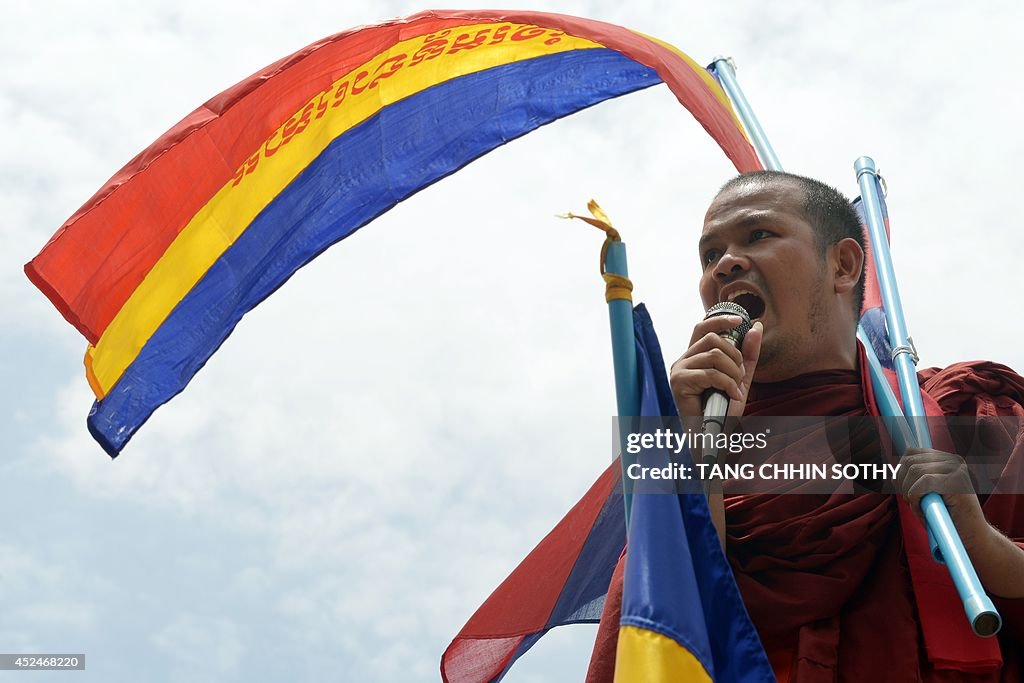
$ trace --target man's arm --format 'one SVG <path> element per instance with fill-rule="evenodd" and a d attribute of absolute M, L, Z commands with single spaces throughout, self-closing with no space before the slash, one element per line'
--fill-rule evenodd
<path fill-rule="evenodd" d="M 931 449 L 909 449 L 902 458 L 896 485 L 920 520 L 924 521 L 920 506 L 921 497 L 932 491 L 941 494 L 972 562 L 984 587 L 993 595 L 1006 598 L 1024 598 L 1024 550 L 994 527 L 986 520 L 978 498 L 974 491 L 966 464 L 961 456 Z"/>
<path fill-rule="evenodd" d="M 669 379 L 678 411 L 688 429 L 699 429 L 703 410 L 703 394 L 709 389 L 718 389 L 730 397 L 727 416 L 738 417 L 743 413 L 760 351 L 763 327 L 758 320 L 744 338 L 742 352 L 720 337 L 721 333 L 734 328 L 743 321 L 737 316 L 726 315 L 706 319 L 695 327 L 687 350 L 671 367 Z M 722 493 L 709 494 L 709 509 L 723 548 L 725 541 L 724 504 Z"/>

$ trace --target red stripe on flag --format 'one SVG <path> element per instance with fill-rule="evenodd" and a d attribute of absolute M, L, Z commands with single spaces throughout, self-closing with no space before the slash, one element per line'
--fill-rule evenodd
<path fill-rule="evenodd" d="M 442 678 L 446 681 L 488 681 L 502 671 L 525 636 L 544 629 L 581 551 L 605 502 L 617 483 L 620 464 L 616 461 L 609 466 L 581 499 L 490 596 L 472 616 L 443 654 L 441 665 Z"/>
<path fill-rule="evenodd" d="M 208 101 L 179 122 L 114 175 L 103 187 L 62 225 L 39 254 L 24 269 L 29 278 L 91 343 L 95 343 L 121 307 L 181 230 L 205 203 L 234 176 L 235 172 L 266 139 L 318 91 L 397 42 L 466 23 L 462 18 L 425 17 L 348 30 L 317 42 L 270 65 Z"/>
<path fill-rule="evenodd" d="M 24 267 L 29 278 L 88 340 L 94 344 L 131 294 L 188 221 L 225 184 L 272 133 L 316 94 L 357 66 L 400 41 L 471 23 L 506 22 L 534 24 L 591 39 L 655 69 L 680 100 L 697 118 L 741 172 L 761 168 L 752 149 L 738 131 L 730 113 L 717 100 L 705 81 L 672 51 L 620 26 L 562 15 L 531 12 L 474 11 L 432 11 L 372 27 L 357 28 L 319 41 L 269 66 L 217 96 L 185 118 L 119 171 L 58 230 L 38 256 Z"/>

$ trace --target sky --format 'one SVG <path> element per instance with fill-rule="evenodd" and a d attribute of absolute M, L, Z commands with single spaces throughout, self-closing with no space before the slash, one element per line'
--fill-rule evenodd
<path fill-rule="evenodd" d="M 552 217 L 598 199 L 627 241 L 635 300 L 647 302 L 669 362 L 680 355 L 702 311 L 696 291 L 699 268 L 696 244 L 705 207 L 732 170 L 724 155 L 662 85 L 609 102 L 536 130 L 418 194 L 315 260 L 248 316 L 181 396 L 161 408 L 114 462 L 89 438 L 84 421 L 92 399 L 80 364 L 86 343 L 24 276 L 22 267 L 70 215 L 123 164 L 198 105 L 262 67 L 330 33 L 427 9 L 404 2 L 133 2 L 22 3 L 6 12 L 0 51 L 0 108 L 7 131 L 2 141 L 0 248 L 0 379 L 7 390 L 0 400 L 0 652 L 86 653 L 87 671 L 37 674 L 39 681 L 437 681 L 439 656 L 473 611 L 585 491 L 610 460 L 614 392 L 597 231 Z M 924 367 L 983 357 L 1024 369 L 1024 323 L 1019 316 L 1020 239 L 1015 164 L 1023 157 L 1019 35 L 1024 5 L 1008 1 L 969 7 L 953 2 L 810 2 L 655 3 L 539 2 L 529 7 L 618 23 L 669 41 L 703 64 L 722 53 L 736 58 L 741 82 L 785 168 L 855 193 L 854 159 L 873 156 L 888 182 L 893 254 L 907 319 Z M 509 674 L 510 682 L 582 680 L 595 629 L 580 625 L 549 633 Z"/>

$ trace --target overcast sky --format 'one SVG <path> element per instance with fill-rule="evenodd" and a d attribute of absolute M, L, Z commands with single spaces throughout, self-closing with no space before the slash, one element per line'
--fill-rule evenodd
<path fill-rule="evenodd" d="M 196 106 L 263 66 L 330 33 L 426 9 L 407 2 L 202 2 L 157 3 L 20 3 L 7 10 L 0 44 L 3 220 L 0 224 L 1 379 L 0 440 L 0 652 L 85 652 L 87 672 L 36 675 L 39 680 L 112 681 L 436 680 L 439 655 L 472 612 L 587 488 L 609 461 L 614 395 L 597 231 L 551 217 L 598 199 L 627 240 L 636 299 L 648 303 L 669 361 L 679 355 L 700 312 L 696 239 L 706 204 L 732 171 L 724 156 L 663 85 L 607 103 L 537 130 L 422 192 L 317 259 L 247 317 L 182 395 L 158 411 L 115 462 L 93 443 L 83 423 L 92 399 L 81 369 L 85 342 L 29 283 L 21 269 L 61 223 L 123 164 Z M 868 15 L 865 2 L 655 3 L 644 1 L 538 3 L 538 8 L 613 22 L 666 39 L 704 64 L 722 52 L 736 58 L 742 83 L 786 169 L 814 176 L 854 193 L 853 160 L 873 155 L 889 183 L 894 255 L 910 329 L 926 366 L 984 357 L 1024 369 L 1024 324 L 1018 314 L 1021 242 L 1016 167 L 1024 153 L 1020 129 L 1021 3 L 891 2 Z M 576 680 L 583 675 L 595 629 L 575 626 L 549 635 L 513 669 L 508 681 Z"/>

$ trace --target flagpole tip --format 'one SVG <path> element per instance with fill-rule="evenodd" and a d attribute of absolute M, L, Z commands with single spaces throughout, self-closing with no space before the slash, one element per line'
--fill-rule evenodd
<path fill-rule="evenodd" d="M 854 166 L 855 171 L 858 177 L 863 173 L 868 172 L 866 173 L 878 174 L 874 160 L 870 157 L 866 156 L 861 156 L 855 161 Z"/>

